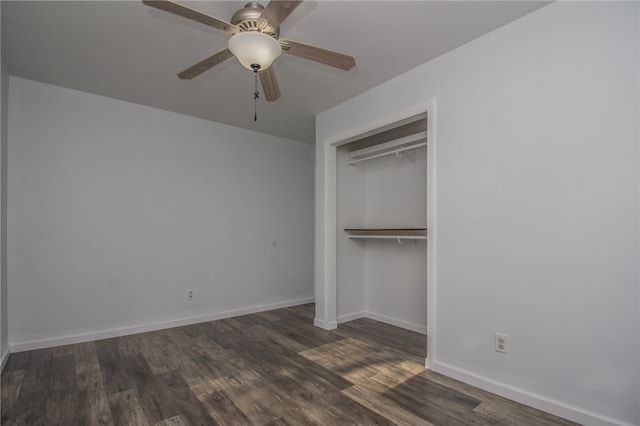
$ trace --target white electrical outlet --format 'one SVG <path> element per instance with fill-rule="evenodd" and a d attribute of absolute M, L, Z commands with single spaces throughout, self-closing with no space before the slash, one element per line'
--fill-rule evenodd
<path fill-rule="evenodd" d="M 194 296 L 194 291 L 192 290 L 188 290 L 187 296 L 187 300 L 193 300 Z"/>
<path fill-rule="evenodd" d="M 495 351 L 498 352 L 504 353 L 508 353 L 508 336 L 505 334 L 499 333 L 495 333 Z"/>

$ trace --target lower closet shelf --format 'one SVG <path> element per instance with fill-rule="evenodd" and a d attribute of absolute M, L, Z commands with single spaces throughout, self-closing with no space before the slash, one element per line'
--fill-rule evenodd
<path fill-rule="evenodd" d="M 377 239 L 426 239 L 427 235 L 427 228 L 347 228 L 343 230 L 347 233 L 349 238 L 358 239 L 376 238 Z"/>

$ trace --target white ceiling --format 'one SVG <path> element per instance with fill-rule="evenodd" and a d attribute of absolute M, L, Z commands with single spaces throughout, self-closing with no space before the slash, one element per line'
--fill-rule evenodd
<path fill-rule="evenodd" d="M 282 55 L 274 64 L 282 95 L 276 102 L 259 101 L 257 122 L 253 121 L 253 74 L 232 58 L 190 81 L 179 80 L 175 74 L 227 46 L 228 34 L 201 24 L 143 5 L 141 1 L 1 1 L 2 55 L 12 75 L 146 105 L 310 143 L 314 141 L 315 115 L 450 50 L 547 4 L 540 1 L 343 1 L 305 0 L 282 24 L 280 33 L 282 37 L 353 55 L 356 59 L 356 68 L 346 72 L 289 55 Z M 228 21 L 234 12 L 245 5 L 244 1 L 187 1 L 183 4 Z"/>

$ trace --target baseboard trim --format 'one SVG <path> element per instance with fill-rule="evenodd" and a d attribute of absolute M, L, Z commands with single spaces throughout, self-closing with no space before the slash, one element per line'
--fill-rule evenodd
<path fill-rule="evenodd" d="M 378 313 L 367 311 L 361 311 L 337 316 L 337 324 L 341 324 L 363 318 L 367 318 L 405 329 L 427 335 L 427 327 L 419 324 L 413 323 Z"/>
<path fill-rule="evenodd" d="M 0 372 L 2 372 L 3 371 L 11 353 L 11 347 L 8 345 L 4 350 L 2 353 L 0 360 Z"/>
<path fill-rule="evenodd" d="M 314 321 L 314 326 L 327 330 L 333 330 L 337 328 L 337 321 L 329 321 L 329 322 L 315 318 Z"/>
<path fill-rule="evenodd" d="M 366 316 L 366 314 L 363 310 L 362 312 L 358 312 L 342 315 L 337 317 L 337 324 L 339 324 L 359 319 L 367 317 Z"/>
<path fill-rule="evenodd" d="M 371 319 L 395 326 L 412 331 L 422 334 L 427 335 L 427 327 L 422 325 L 406 321 L 380 314 L 367 311 L 365 313 L 365 317 Z"/>
<path fill-rule="evenodd" d="M 497 381 L 451 365 L 437 361 L 429 362 L 429 368 L 434 371 L 509 399 L 563 418 L 582 424 L 596 424 L 602 426 L 633 426 L 632 424 L 605 416 L 568 404 L 506 384 Z"/>
<path fill-rule="evenodd" d="M 313 296 L 304 298 L 285 301 L 270 304 L 260 305 L 244 308 L 179 319 L 150 323 L 92 332 L 69 335 L 46 339 L 18 342 L 10 342 L 10 346 L 11 352 L 19 352 L 73 344 L 129 335 L 177 327 L 250 314 L 305 304 L 314 302 Z"/>

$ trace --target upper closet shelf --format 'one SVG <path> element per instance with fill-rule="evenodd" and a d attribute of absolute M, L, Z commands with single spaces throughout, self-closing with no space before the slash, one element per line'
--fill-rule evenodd
<path fill-rule="evenodd" d="M 388 142 L 379 144 L 355 151 L 350 152 L 349 156 L 354 160 L 348 163 L 350 165 L 380 157 L 391 155 L 395 155 L 399 157 L 403 152 L 416 149 L 427 145 L 426 136 L 426 130 L 409 136 L 404 137 Z"/>

